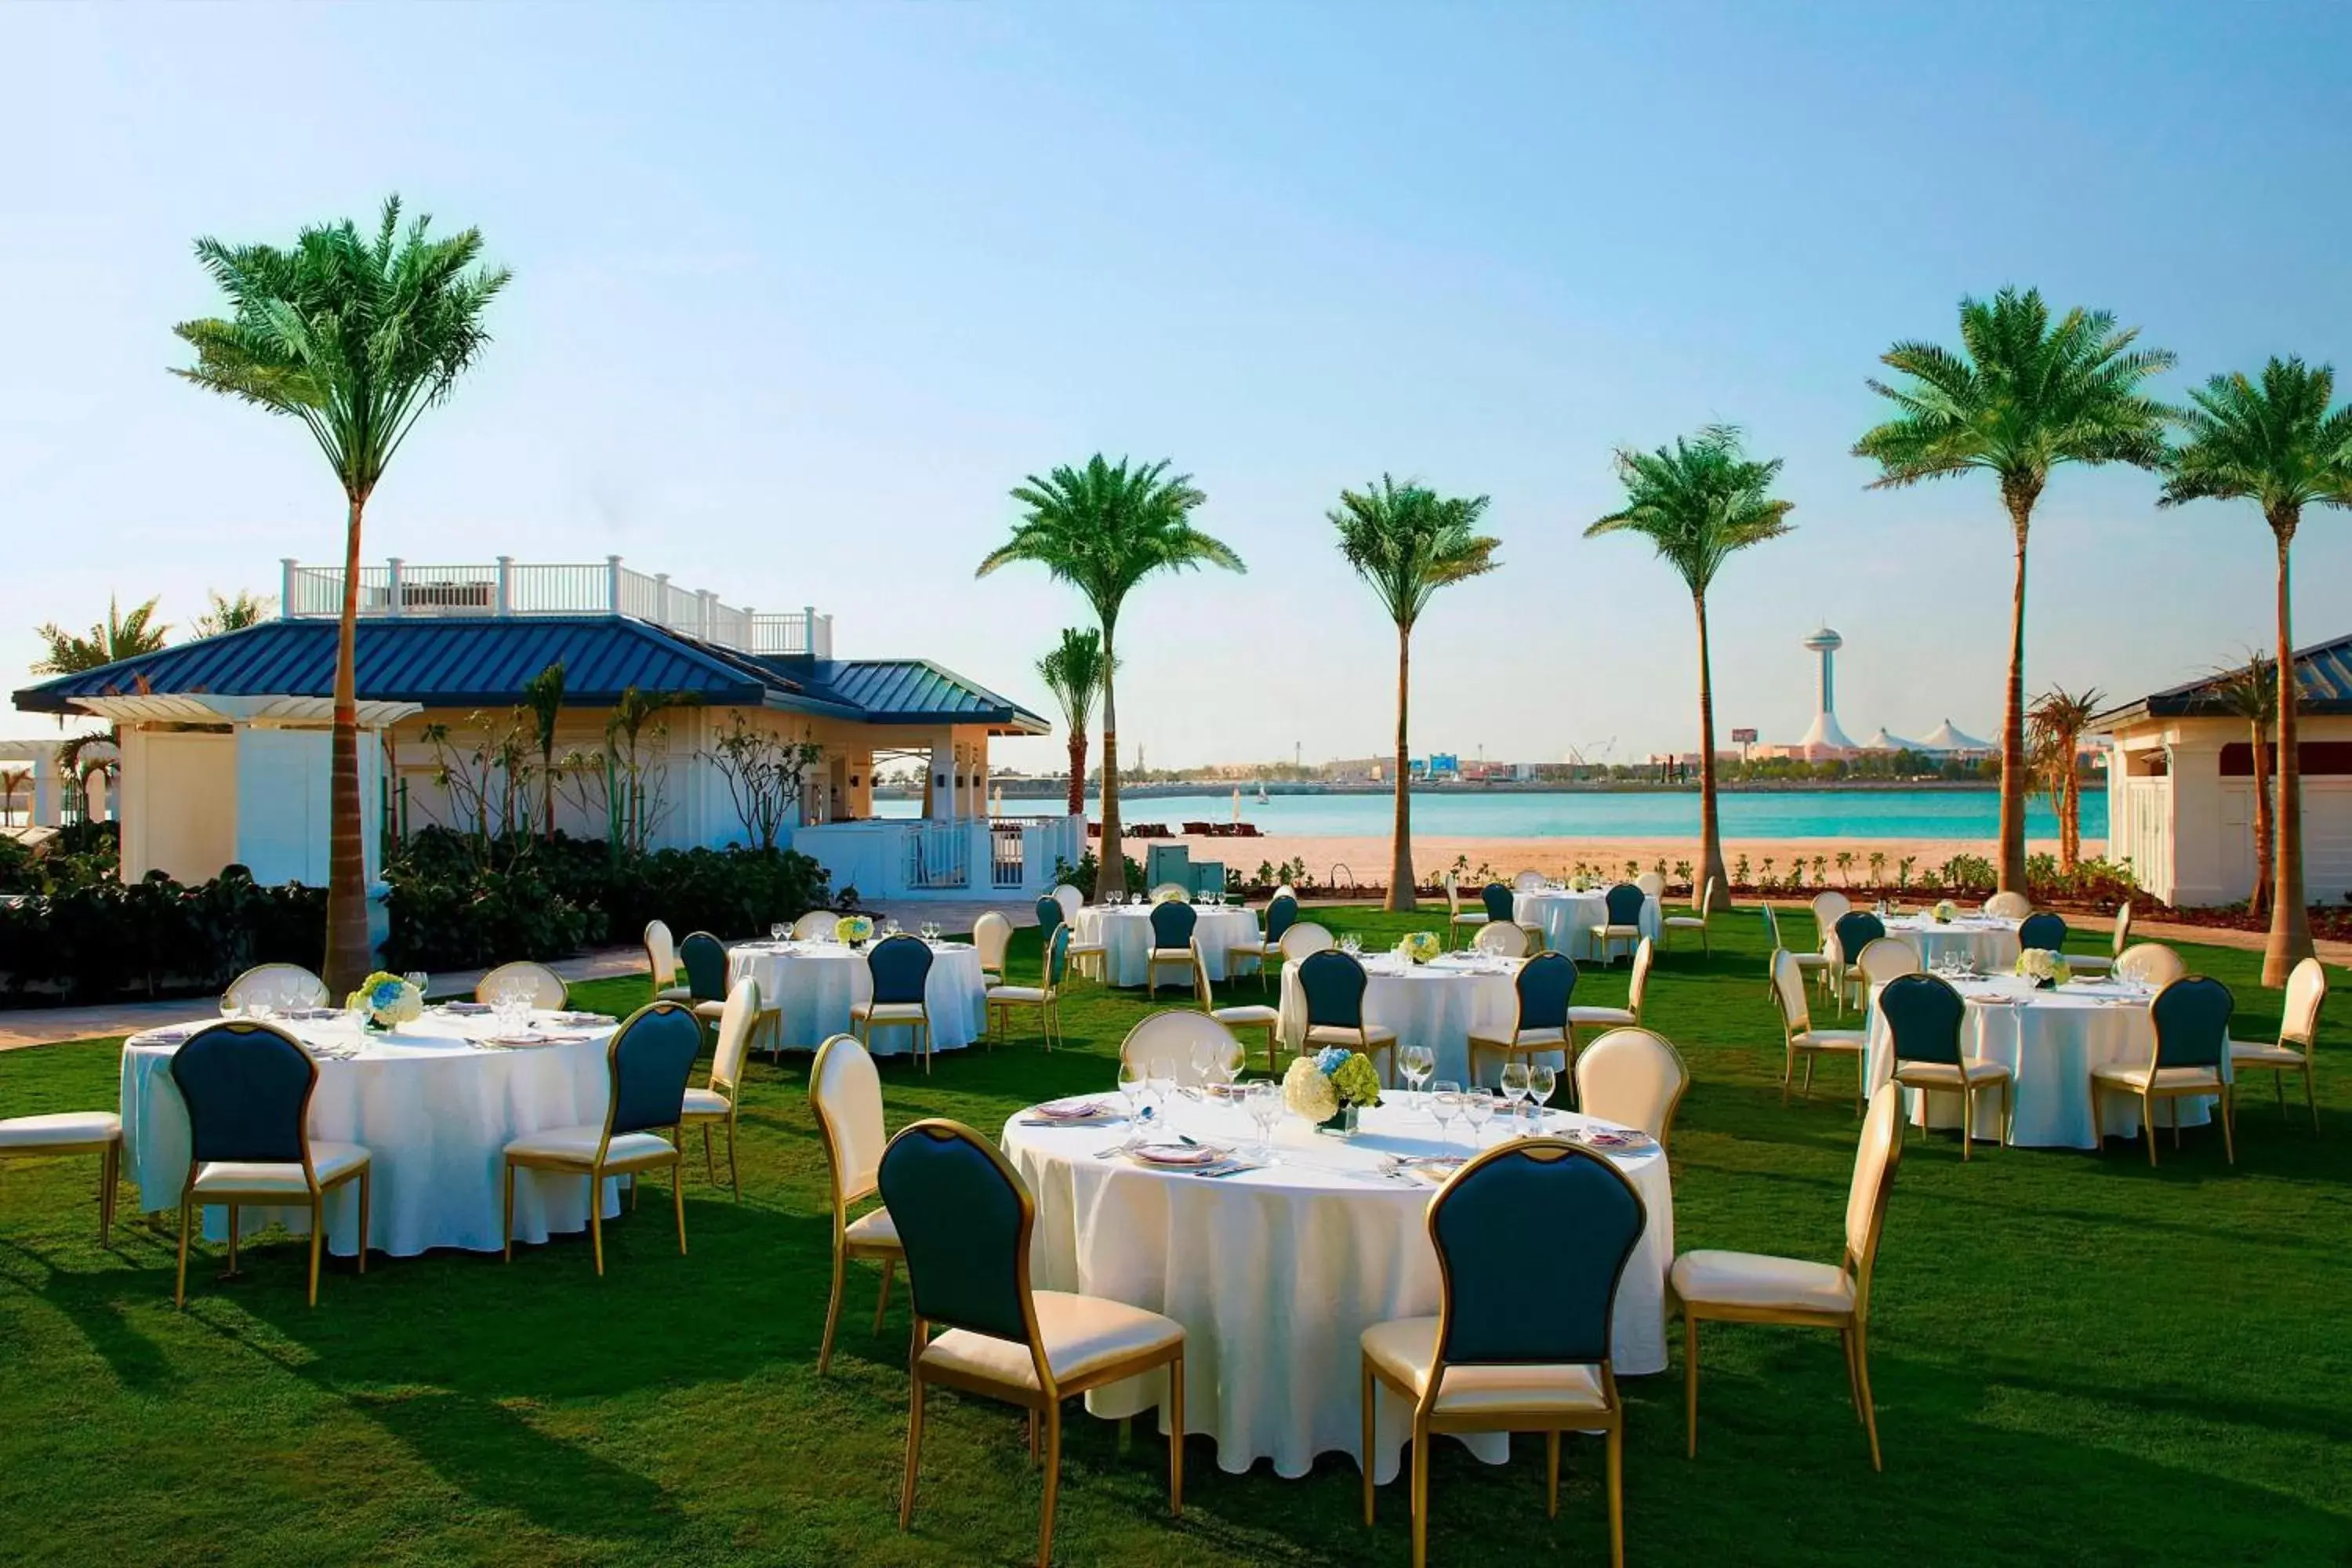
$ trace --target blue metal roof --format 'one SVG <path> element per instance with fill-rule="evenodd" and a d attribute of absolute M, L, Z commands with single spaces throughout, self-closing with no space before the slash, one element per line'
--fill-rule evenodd
<path fill-rule="evenodd" d="M 2297 684 L 2297 713 L 2308 716 L 2352 715 L 2352 634 L 2300 649 L 2294 658 Z M 2094 729 L 2105 729 L 2143 717 L 2211 716 L 2224 712 L 2214 695 L 2215 679 L 2210 675 L 2152 694 L 2143 700 L 2098 715 L 2092 721 Z"/>
<path fill-rule="evenodd" d="M 567 704 L 609 707 L 625 689 L 690 694 L 707 705 L 766 707 L 885 723 L 965 721 L 1044 733 L 1045 721 L 972 682 L 922 660 L 850 661 L 753 658 L 625 616 L 430 616 L 364 618 L 356 627 L 355 667 L 358 694 L 367 700 L 414 701 L 428 708 L 509 706 L 521 701 L 524 684 L 554 661 L 565 665 Z M 329 697 L 332 691 L 337 628 L 331 619 L 278 619 L 42 682 L 13 694 L 18 710 L 71 713 L 77 698 L 137 693 Z"/>

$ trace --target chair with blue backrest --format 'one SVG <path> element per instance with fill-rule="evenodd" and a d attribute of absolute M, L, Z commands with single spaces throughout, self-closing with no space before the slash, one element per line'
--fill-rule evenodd
<path fill-rule="evenodd" d="M 1684 1317 L 1687 1453 L 1696 1457 L 1699 1322 L 1706 1320 L 1832 1328 L 1840 1331 L 1856 1417 L 1865 1426 L 1874 1470 L 1883 1469 L 1867 1366 L 1867 1321 L 1874 1269 L 1893 1180 L 1904 1149 L 1898 1131 L 1902 1091 L 1890 1083 L 1873 1095 L 1864 1122 L 1845 1207 L 1843 1254 L 1837 1267 L 1804 1259 L 1723 1250 L 1693 1250 L 1677 1257 L 1668 1274 L 1668 1306 Z M 1792 967 L 1782 966 L 1780 984 L 1802 984 Z"/>
<path fill-rule="evenodd" d="M 1601 1431 L 1605 1436 L 1612 1563 L 1622 1568 L 1622 1406 L 1612 1371 L 1613 1315 L 1620 1281 L 1648 1220 L 1644 1205 L 1627 1179 L 1608 1159 L 1562 1140 L 1540 1138 L 1515 1142 L 1482 1153 L 1462 1167 L 1429 1202 L 1425 1222 L 1441 1266 L 1439 1313 L 1378 1323 L 1361 1332 L 1362 1447 L 1360 1457 L 1365 1523 L 1373 1523 L 1379 1390 L 1385 1390 L 1412 1405 L 1410 1458 L 1412 1563 L 1421 1568 L 1428 1559 L 1430 1437 L 1440 1433 L 1541 1431 L 1548 1440 L 1548 1515 L 1557 1516 L 1560 1435 Z M 1540 1225 L 1549 1240 L 1531 1249 L 1525 1241 L 1529 1225 Z"/>
<path fill-rule="evenodd" d="M 2042 911 L 2027 916 L 2019 925 L 2018 935 L 2021 950 L 2042 950 L 2055 952 L 2062 952 L 2068 929 L 2065 921 L 2054 912 Z"/>
<path fill-rule="evenodd" d="M 516 1179 L 519 1169 L 583 1176 L 589 1182 L 587 1210 L 596 1273 L 604 1274 L 602 1226 L 603 1184 L 605 1179 L 669 1168 L 680 1254 L 687 1253 L 682 1190 L 682 1159 L 677 1144 L 689 1074 L 701 1045 L 701 1026 L 690 1009 L 676 1002 L 656 1002 L 638 1010 L 622 1024 L 607 1046 L 607 1103 L 602 1122 L 543 1130 L 509 1142 L 504 1149 L 503 1256 L 511 1262 Z"/>
<path fill-rule="evenodd" d="M 1299 909 L 1296 895 L 1286 890 L 1277 892 L 1267 904 L 1259 942 L 1232 946 L 1227 951 L 1227 978 L 1234 976 L 1236 962 L 1246 959 L 1255 963 L 1263 992 L 1270 984 L 1270 975 L 1282 955 L 1281 938 L 1298 919 Z"/>
<path fill-rule="evenodd" d="M 1962 1035 L 1967 1005 L 1958 991 L 1942 977 L 1914 972 L 1890 978 L 1878 992 L 1877 1006 L 1887 1026 L 1892 1045 L 1893 1081 L 1926 1094 L 1956 1093 L 1962 1099 L 1961 1133 L 1964 1163 L 1973 1141 L 1978 1096 L 1988 1089 L 1999 1089 L 2002 1113 L 1995 1142 L 2006 1142 L 2013 1117 L 2013 1074 L 2005 1064 L 1964 1054 Z"/>
<path fill-rule="evenodd" d="M 1862 988 L 1866 983 L 1856 963 L 1864 948 L 1871 942 L 1886 937 L 1885 924 L 1873 911 L 1850 910 L 1836 919 L 1826 952 L 1832 965 L 1833 984 L 1841 1012 L 1850 1004 L 1859 1006 L 1863 1000 Z"/>
<path fill-rule="evenodd" d="M 2179 1145 L 2179 1098 L 2218 1096 L 2227 1158 L 2234 1165 L 2233 1107 L 2229 1027 L 2235 999 L 2223 982 L 2193 973 L 2170 982 L 2158 994 L 2148 1007 L 2155 1037 L 2152 1057 L 2145 1067 L 2113 1063 L 2095 1068 L 2091 1076 L 2094 1133 L 2103 1150 L 2105 1136 L 2100 1120 L 2101 1091 L 2134 1094 L 2140 1100 L 2142 1134 L 2147 1140 L 2150 1165 L 2157 1163 L 2154 1109 L 2159 1100 L 2170 1104 L 2176 1150 Z"/>
<path fill-rule="evenodd" d="M 1361 1051 L 1380 1064 L 1383 1057 L 1391 1058 L 1397 1037 L 1395 1030 L 1368 1022 L 1363 1005 L 1369 978 L 1360 959 L 1336 948 L 1312 952 L 1297 963 L 1298 982 L 1307 1010 L 1306 1047 L 1312 1047 L 1338 1046 Z M 1386 1066 L 1381 1074 L 1384 1084 L 1392 1081 Z"/>
<path fill-rule="evenodd" d="M 1180 898 L 1154 903 L 1148 917 L 1151 934 L 1147 958 L 1147 993 L 1155 994 L 1162 968 L 1180 967 L 1188 974 L 1192 962 L 1192 941 L 1198 921 L 1197 912 L 1192 905 Z"/>
<path fill-rule="evenodd" d="M 1630 951 L 1645 939 L 1641 921 L 1649 898 L 1635 883 L 1619 883 L 1610 888 L 1604 895 L 1604 913 L 1602 924 L 1591 929 L 1591 939 L 1603 966 L 1612 963 L 1615 943 L 1625 942 Z"/>
<path fill-rule="evenodd" d="M 1499 1056 L 1507 1065 L 1512 1058 L 1559 1053 L 1562 1074 L 1573 1074 L 1574 1063 L 1568 1021 L 1570 1002 L 1578 977 L 1575 963 L 1564 953 L 1548 952 L 1525 960 L 1516 978 L 1517 1017 L 1511 1030 L 1502 1034 L 1473 1030 L 1468 1037 L 1471 1081 L 1485 1082 L 1480 1071 L 1483 1058 Z"/>
<path fill-rule="evenodd" d="M 880 1333 L 887 1310 L 893 1270 L 904 1256 L 887 1207 L 877 1207 L 853 1218 L 850 1208 L 877 1193 L 878 1166 L 887 1141 L 880 1079 L 871 1058 L 851 1035 L 834 1035 L 820 1047 L 809 1072 L 809 1097 L 827 1161 L 832 1202 L 833 1273 L 817 1372 L 821 1377 L 828 1371 L 845 1289 L 846 1262 L 854 1259 L 878 1260 L 884 1268 L 871 1331 Z"/>
<path fill-rule="evenodd" d="M 715 1030 L 723 1015 L 729 990 L 729 957 L 724 944 L 709 931 L 698 931 L 690 933 L 680 942 L 680 957 L 688 976 L 689 1001 L 694 1016 L 710 1031 Z"/>
<path fill-rule="evenodd" d="M 1056 925 L 1046 941 L 1042 956 L 1042 984 L 1034 986 L 1000 983 L 985 987 L 984 1001 L 989 1033 L 999 1036 L 1009 1029 L 1013 1010 L 1036 1008 L 1045 1050 L 1051 1051 L 1060 1033 L 1058 1001 L 1068 970 L 1068 952 L 1073 933 L 1067 925 Z"/>
<path fill-rule="evenodd" d="M 1041 942 L 1049 940 L 1054 931 L 1066 923 L 1063 907 L 1059 900 L 1050 894 L 1040 896 L 1036 900 L 1034 908 Z"/>
<path fill-rule="evenodd" d="M 1181 1325 L 1164 1316 L 1108 1299 L 1032 1289 L 1030 1275 L 1035 1205 L 1023 1180 L 987 1141 L 956 1122 L 929 1119 L 910 1125 L 891 1140 L 880 1161 L 877 1183 L 903 1250 L 914 1314 L 909 1423 L 899 1513 L 900 1529 L 910 1526 L 923 1435 L 926 1390 L 934 1384 L 1014 1405 L 1028 1413 L 1033 1455 L 1043 1425 L 1044 1491 L 1037 1563 L 1049 1565 L 1058 1491 L 1063 1401 L 1109 1383 L 1164 1373 L 1171 1513 L 1181 1513 L 1185 1334 Z"/>
<path fill-rule="evenodd" d="M 1515 922 L 1515 896 L 1510 887 L 1499 881 L 1490 881 L 1481 889 L 1481 899 L 1489 924 L 1510 924 Z"/>
<path fill-rule="evenodd" d="M 928 943 L 919 937 L 900 932 L 871 946 L 866 955 L 871 987 L 867 999 L 852 1005 L 853 1030 L 870 1051 L 872 1032 L 877 1026 L 906 1027 L 916 1031 L 915 1048 L 920 1054 L 926 1074 L 931 1068 L 931 1035 L 926 991 L 934 956 Z"/>
<path fill-rule="evenodd" d="M 233 1021 L 208 1026 L 177 1047 L 169 1067 L 186 1110 L 190 1134 L 190 1162 L 182 1197 L 175 1306 L 184 1306 L 187 1255 L 194 1212 L 200 1205 L 224 1204 L 227 1209 L 228 1273 L 236 1273 L 241 1205 L 307 1206 L 310 1212 L 309 1303 L 315 1307 L 325 1226 L 324 1199 L 329 1190 L 357 1178 L 359 1271 L 365 1272 L 370 1198 L 370 1152 L 361 1145 L 312 1140 L 307 1123 L 319 1066 L 296 1040 L 269 1024 Z"/>
<path fill-rule="evenodd" d="M 1055 927 L 1067 927 L 1070 932 L 1066 953 L 1072 974 L 1094 973 L 1099 979 L 1105 972 L 1106 950 L 1101 942 L 1082 942 L 1075 926 L 1078 912 L 1085 905 L 1076 889 L 1065 884 L 1037 900 L 1036 910 L 1040 931 L 1041 955 L 1045 952 Z"/>

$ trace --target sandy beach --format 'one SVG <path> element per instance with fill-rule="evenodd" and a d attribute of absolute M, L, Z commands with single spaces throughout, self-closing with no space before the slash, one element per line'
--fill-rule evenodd
<path fill-rule="evenodd" d="M 1525 868 L 1562 876 L 1581 863 L 1595 870 L 1621 872 L 1628 859 L 1648 868 L 1663 858 L 1668 868 L 1696 858 L 1697 845 L 1692 838 L 1497 838 L 1415 835 L 1414 868 L 1424 882 L 1465 858 L 1474 876 L 1483 867 L 1506 879 Z M 1988 839 L 1727 839 L 1723 847 L 1727 865 L 1746 855 L 1753 873 L 1760 876 L 1769 858 L 1782 874 L 1801 857 L 1809 866 L 1816 857 L 1826 858 L 1830 883 L 1869 880 L 1871 855 L 1885 854 L 1884 876 L 1891 883 L 1903 858 L 1915 858 L 1914 877 L 1959 854 L 1992 857 L 1997 846 Z M 1315 881 L 1385 886 L 1390 867 L 1390 842 L 1384 837 L 1276 835 L 1251 838 L 1185 837 L 1193 860 L 1216 860 L 1248 876 L 1263 861 L 1278 865 L 1301 858 Z M 2104 854 L 2105 841 L 2086 838 L 2082 845 L 2085 858 Z M 2057 852 L 2055 839 L 2032 839 L 2028 852 Z M 1854 856 L 1850 871 L 1841 873 L 1835 858 L 1843 851 Z M 1160 840 L 1130 840 L 1130 852 L 1140 858 L 1141 847 Z"/>

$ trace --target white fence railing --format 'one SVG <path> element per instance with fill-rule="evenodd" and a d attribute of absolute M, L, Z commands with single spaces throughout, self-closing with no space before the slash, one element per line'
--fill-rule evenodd
<path fill-rule="evenodd" d="M 523 563 L 505 556 L 489 564 L 424 564 L 394 558 L 383 564 L 362 566 L 358 580 L 358 613 L 364 616 L 625 615 L 707 642 L 757 655 L 832 658 L 832 617 L 808 608 L 770 614 L 723 603 L 710 591 L 688 589 L 672 583 L 667 574 L 644 574 L 613 556 L 599 563 Z M 289 617 L 335 616 L 341 614 L 344 584 L 341 567 L 306 565 L 284 560 L 280 613 Z"/>
<path fill-rule="evenodd" d="M 903 884 L 909 892 L 930 892 L 969 889 L 971 885 L 971 833 L 969 822 L 923 823 L 905 830 Z"/>

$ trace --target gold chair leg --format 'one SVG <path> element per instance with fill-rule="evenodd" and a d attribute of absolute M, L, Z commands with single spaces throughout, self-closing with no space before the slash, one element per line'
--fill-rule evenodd
<path fill-rule="evenodd" d="M 235 1203 L 226 1205 L 228 1233 L 227 1263 L 224 1279 L 236 1277 L 238 1273 L 239 1205 Z"/>
<path fill-rule="evenodd" d="M 1863 1421 L 1861 1388 L 1856 1368 L 1853 1334 L 1850 1326 L 1840 1331 L 1843 1356 L 1848 1374 L 1850 1397 L 1858 1425 Z"/>
<path fill-rule="evenodd" d="M 730 1110 L 727 1137 L 730 1178 L 735 1201 L 740 1204 L 742 1198 L 742 1194 L 737 1148 L 737 1133 L 735 1113 Z"/>
<path fill-rule="evenodd" d="M 1363 1522 L 1368 1527 L 1375 1522 L 1374 1451 L 1376 1441 L 1376 1386 L 1370 1362 L 1362 1362 L 1360 1374 L 1361 1441 L 1360 1454 Z"/>
<path fill-rule="evenodd" d="M 316 1308 L 324 1227 L 323 1194 L 314 1194 L 310 1201 L 311 1220 L 309 1244 L 308 1306 Z"/>
<path fill-rule="evenodd" d="M 688 1255 L 683 1200 L 683 1161 L 674 1163 L 672 1169 L 673 1205 L 678 1238 L 678 1247 L 681 1257 Z"/>
<path fill-rule="evenodd" d="M 2234 1144 L 2233 1132 L 2234 1112 L 2234 1096 L 2232 1088 L 2225 1081 L 2220 1097 L 2225 1151 L 2229 1164 L 2234 1165 Z"/>
<path fill-rule="evenodd" d="M 590 1191 L 589 1201 L 593 1251 L 596 1274 L 601 1278 L 604 1270 L 604 1251 L 601 1225 L 601 1178 L 593 1171 L 589 1177 Z"/>
<path fill-rule="evenodd" d="M 1548 1480 L 1547 1498 L 1547 1519 L 1557 1519 L 1558 1511 L 1561 1434 L 1559 1428 L 1555 1427 L 1546 1432 Z"/>
<path fill-rule="evenodd" d="M 1045 1415 L 1044 1494 L 1042 1507 L 1038 1568 L 1050 1568 L 1052 1544 L 1057 1504 L 1062 1432 L 1060 1405 L 1058 1400 L 1045 1408 Z"/>
<path fill-rule="evenodd" d="M 2302 1068 L 2302 1073 L 2305 1088 L 2307 1107 L 2310 1111 L 2315 1135 L 2320 1130 L 2320 1123 L 2314 1096 L 2314 1082 L 2312 1067 L 2307 1051 Z"/>
<path fill-rule="evenodd" d="M 504 1196 L 502 1231 L 502 1253 L 504 1261 L 510 1263 L 512 1256 L 513 1225 L 516 1177 L 516 1166 L 509 1161 L 504 1166 Z"/>
<path fill-rule="evenodd" d="M 2158 1165 L 2158 1128 L 2153 1113 L 2154 1100 L 2150 1097 L 2143 1094 L 2142 1100 L 2143 1134 L 2147 1144 L 2149 1163 L 2153 1169 Z"/>
<path fill-rule="evenodd" d="M 1875 1425 L 1874 1404 L 1868 1376 L 1866 1327 L 1858 1321 L 1853 1329 L 1855 1376 L 1859 1385 L 1864 1423 L 1868 1437 L 1874 1470 L 1883 1472 L 1879 1439 Z"/>
<path fill-rule="evenodd" d="M 923 1431 L 925 1384 L 919 1375 L 910 1378 L 911 1390 L 909 1416 L 899 1513 L 899 1528 L 903 1531 L 909 1529 L 916 1491 L 919 1458 Z"/>
<path fill-rule="evenodd" d="M 1184 1358 L 1180 1354 L 1171 1361 L 1168 1373 L 1170 1394 L 1170 1476 L 1171 1516 L 1181 1516 L 1182 1511 L 1183 1453 L 1186 1428 L 1185 1418 Z"/>
<path fill-rule="evenodd" d="M 883 1327 L 890 1295 L 896 1259 L 886 1257 L 883 1261 L 883 1268 L 876 1310 L 870 1332 L 879 1334 Z"/>
<path fill-rule="evenodd" d="M 837 1230 L 833 1258 L 833 1275 L 821 1343 L 817 1374 L 822 1378 L 828 1371 L 845 1289 L 845 1256 Z"/>
<path fill-rule="evenodd" d="M 1410 1485 L 1412 1561 L 1412 1568 L 1426 1568 L 1428 1512 L 1429 1433 L 1417 1414 L 1412 1434 L 1411 1475 Z"/>
<path fill-rule="evenodd" d="M 1622 1412 L 1619 1420 L 1606 1433 L 1606 1458 L 1612 1568 L 1623 1568 L 1622 1426 Z"/>
<path fill-rule="evenodd" d="M 117 1201 L 120 1170 L 121 1143 L 119 1139 L 110 1142 L 102 1152 L 100 1176 L 100 1243 L 102 1250 L 110 1245 L 110 1230 Z"/>
<path fill-rule="evenodd" d="M 701 1127 L 702 1142 L 706 1159 L 706 1179 L 712 1184 L 716 1184 L 715 1159 L 711 1136 L 711 1124 L 706 1121 Z"/>
<path fill-rule="evenodd" d="M 358 1199 L 359 1208 L 357 1272 L 362 1275 L 366 1272 L 369 1245 L 372 1170 L 364 1165 L 360 1173 Z"/>
<path fill-rule="evenodd" d="M 1698 1321 L 1685 1306 L 1685 1316 L 1686 1458 L 1695 1458 L 1696 1453 L 1699 1363 Z"/>
<path fill-rule="evenodd" d="M 175 1309 L 184 1309 L 185 1281 L 193 1205 L 193 1194 L 184 1193 L 179 1229 L 177 1276 L 175 1289 Z"/>

